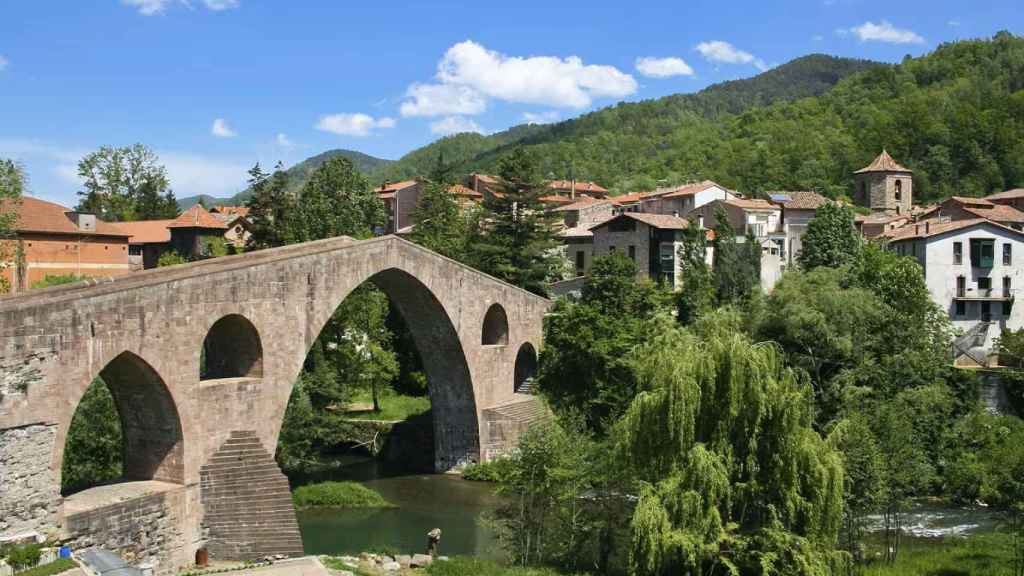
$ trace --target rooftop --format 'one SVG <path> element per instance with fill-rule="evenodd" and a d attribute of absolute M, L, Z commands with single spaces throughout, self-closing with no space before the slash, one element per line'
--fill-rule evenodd
<path fill-rule="evenodd" d="M 167 224 L 167 228 L 198 228 L 225 229 L 228 227 L 224 222 L 213 216 L 204 208 L 197 203 Z"/>
<path fill-rule="evenodd" d="M 619 218 L 628 218 L 658 229 L 681 230 L 687 228 L 689 224 L 687 220 L 673 215 L 631 212 L 625 212 L 619 215 L 594 225 L 589 228 L 593 230 Z"/>
<path fill-rule="evenodd" d="M 596 205 L 611 203 L 609 199 L 597 199 L 585 196 L 583 196 L 570 203 L 553 209 L 553 211 L 559 212 L 562 211 L 571 211 Z"/>
<path fill-rule="evenodd" d="M 984 198 L 987 200 L 993 201 L 998 200 L 1020 199 L 1024 198 L 1024 188 L 1018 188 L 992 194 Z"/>
<path fill-rule="evenodd" d="M 15 230 L 21 232 L 35 232 L 114 236 L 129 236 L 115 225 L 96 218 L 95 231 L 84 231 L 78 227 L 72 217 L 75 212 L 61 205 L 24 195 L 13 210 L 17 215 Z M 0 203 L 0 211 L 5 212 L 12 211 L 12 201 L 3 199 Z"/>
<path fill-rule="evenodd" d="M 781 205 L 790 210 L 816 210 L 829 201 L 828 199 L 816 192 L 810 191 L 777 191 L 767 193 L 771 201 Z"/>
<path fill-rule="evenodd" d="M 463 196 L 482 197 L 482 194 L 472 189 L 460 184 L 456 184 L 448 187 L 448 192 L 453 195 L 459 196 Z"/>
<path fill-rule="evenodd" d="M 862 173 L 883 172 L 899 172 L 912 173 L 912 171 L 899 164 L 884 150 L 867 166 L 854 172 L 858 174 Z"/>
<path fill-rule="evenodd" d="M 165 243 L 170 241 L 170 231 L 168 227 L 174 220 L 167 219 L 165 220 L 150 220 L 126 222 L 121 222 L 114 224 L 124 233 L 130 235 L 129 243 L 134 244 Z"/>
<path fill-rule="evenodd" d="M 896 242 L 906 240 L 928 238 L 945 233 L 981 225 L 988 225 L 1012 232 L 1019 235 L 1024 235 L 1024 233 L 984 218 L 950 221 L 926 220 L 908 224 L 890 233 L 890 241 Z"/>
<path fill-rule="evenodd" d="M 752 199 L 734 198 L 736 199 L 725 200 L 721 201 L 726 204 L 743 209 L 779 210 L 779 206 L 767 200 L 761 199 Z"/>
<path fill-rule="evenodd" d="M 640 192 L 616 196 L 608 197 L 607 200 L 615 204 L 620 205 L 636 203 L 640 201 L 644 194 Z"/>
<path fill-rule="evenodd" d="M 419 183 L 415 180 L 404 180 L 406 181 L 392 182 L 386 182 L 375 189 L 376 192 L 381 193 L 393 192 L 407 188 L 408 188 Z"/>
<path fill-rule="evenodd" d="M 593 182 L 589 182 L 575 181 L 575 191 L 578 193 L 590 193 L 602 195 L 608 195 L 608 190 L 601 186 Z M 569 180 L 554 180 L 548 183 L 549 188 L 557 190 L 571 190 L 573 186 L 573 181 Z"/>

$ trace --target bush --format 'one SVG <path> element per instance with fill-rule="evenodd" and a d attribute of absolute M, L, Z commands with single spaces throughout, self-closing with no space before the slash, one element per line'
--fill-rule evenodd
<path fill-rule="evenodd" d="M 511 567 L 503 566 L 495 562 L 471 557 L 454 557 L 446 561 L 436 561 L 426 568 L 426 573 L 430 576 L 558 576 L 565 573 L 552 568 L 539 568 Z"/>
<path fill-rule="evenodd" d="M 29 544 L 18 546 L 11 546 L 4 549 L 3 554 L 6 558 L 7 562 L 13 567 L 15 571 L 22 570 L 33 567 L 38 563 L 41 556 L 41 546 L 38 544 Z"/>
<path fill-rule="evenodd" d="M 18 573 L 17 576 L 50 576 L 62 573 L 78 567 L 76 562 L 68 558 L 60 558 L 53 562 Z"/>
<path fill-rule="evenodd" d="M 468 464 L 462 471 L 462 477 L 466 480 L 488 482 L 498 482 L 507 478 L 511 468 L 511 461 L 507 458 L 502 458 L 488 462 Z"/>
<path fill-rule="evenodd" d="M 295 489 L 292 494 L 294 504 L 298 508 L 323 507 L 352 508 L 391 508 L 395 506 L 373 490 L 355 482 L 326 482 L 304 486 Z"/>

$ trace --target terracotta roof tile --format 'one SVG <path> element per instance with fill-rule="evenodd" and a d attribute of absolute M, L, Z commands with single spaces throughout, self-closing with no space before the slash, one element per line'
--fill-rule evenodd
<path fill-rule="evenodd" d="M 456 184 L 448 187 L 448 192 L 453 195 L 460 196 L 482 197 L 482 194 L 472 189 L 460 184 Z"/>
<path fill-rule="evenodd" d="M 575 191 L 578 193 L 590 193 L 600 195 L 608 195 L 608 190 L 597 184 L 592 182 L 587 182 L 577 181 L 575 184 Z M 568 180 L 555 180 L 548 183 L 548 187 L 552 189 L 570 191 L 572 188 L 572 181 Z"/>
<path fill-rule="evenodd" d="M 998 200 L 1019 199 L 1024 198 L 1024 188 L 1017 188 L 1001 192 L 995 193 L 985 197 L 985 199 L 992 201 Z"/>
<path fill-rule="evenodd" d="M 912 173 L 912 171 L 899 164 L 884 150 L 867 166 L 854 172 L 858 174 L 862 173 L 881 172 L 899 172 Z"/>
<path fill-rule="evenodd" d="M 403 181 L 389 183 L 385 183 L 375 189 L 376 192 L 381 193 L 393 192 L 413 186 L 419 183 L 415 180 L 407 180 Z"/>
<path fill-rule="evenodd" d="M 967 228 L 982 224 L 986 224 L 1021 235 L 1024 233 L 995 222 L 982 218 L 959 220 L 942 222 L 935 220 L 920 221 L 906 225 L 893 231 L 889 235 L 892 242 L 921 238 L 926 238 L 949 232 Z"/>
<path fill-rule="evenodd" d="M 624 217 L 629 218 L 659 229 L 681 230 L 687 228 L 689 224 L 687 220 L 673 215 L 631 212 L 624 212 L 624 213 L 599 223 L 591 226 L 590 229 L 593 230 L 604 225 L 613 220 Z"/>
<path fill-rule="evenodd" d="M 774 203 L 783 205 L 787 210 L 816 210 L 829 201 L 827 198 L 813 191 L 780 191 L 767 193 Z"/>
<path fill-rule="evenodd" d="M 235 206 L 218 205 L 209 210 L 210 214 L 218 214 L 235 216 L 237 215 L 244 216 L 248 216 L 250 209 L 246 206 Z"/>
<path fill-rule="evenodd" d="M 738 198 L 734 199 L 721 201 L 726 204 L 743 209 L 758 209 L 779 210 L 778 206 L 767 200 L 759 199 L 745 199 Z"/>
<path fill-rule="evenodd" d="M 570 211 L 600 204 L 606 204 L 611 203 L 609 200 L 597 199 L 585 196 L 577 199 L 572 203 L 557 207 L 552 211 Z"/>
<path fill-rule="evenodd" d="M 1024 212 L 1010 206 L 1004 205 L 993 204 L 988 207 L 980 208 L 964 206 L 964 210 L 979 217 L 998 222 L 1009 222 L 1017 224 L 1024 224 Z"/>
<path fill-rule="evenodd" d="M 152 220 L 125 222 L 121 222 L 114 224 L 123 232 L 131 236 L 129 242 L 133 244 L 165 243 L 170 241 L 170 230 L 168 227 L 174 220 L 166 219 L 168 220 Z"/>
<path fill-rule="evenodd" d="M 197 203 L 188 209 L 166 226 L 169 228 L 197 228 L 226 229 L 227 225 L 213 216 Z"/>
<path fill-rule="evenodd" d="M 15 229 L 20 232 L 46 232 L 53 233 L 116 236 L 129 236 L 112 224 L 96 219 L 96 232 L 89 232 L 83 231 L 76 225 L 71 216 L 74 211 L 58 204 L 26 196 L 17 203 L 14 210 L 17 214 Z M 3 199 L 0 203 L 0 211 L 7 212 L 12 210 L 12 201 Z"/>
<path fill-rule="evenodd" d="M 556 195 L 548 195 L 539 198 L 540 201 L 546 204 L 559 204 L 564 205 L 571 204 L 575 201 L 567 197 Z"/>
<path fill-rule="evenodd" d="M 635 203 L 639 202 L 643 196 L 643 193 L 638 192 L 634 193 L 617 196 L 608 197 L 607 200 L 608 200 L 615 204 L 620 205 Z"/>

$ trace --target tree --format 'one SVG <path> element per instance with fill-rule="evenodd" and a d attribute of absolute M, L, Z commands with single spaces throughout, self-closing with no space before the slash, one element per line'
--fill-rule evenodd
<path fill-rule="evenodd" d="M 615 428 L 622 466 L 635 471 L 639 483 L 639 496 L 631 522 L 630 564 L 632 573 L 640 575 L 733 573 L 828 575 L 843 556 L 832 549 L 841 520 L 843 496 L 843 470 L 840 456 L 810 428 L 812 408 L 810 390 L 798 372 L 786 367 L 776 347 L 753 344 L 741 334 L 725 334 L 699 339 L 677 328 L 653 339 L 637 352 L 641 390 Z"/>
<path fill-rule="evenodd" d="M 715 298 L 715 280 L 711 270 L 707 263 L 707 231 L 691 220 L 689 225 L 682 233 L 682 241 L 678 256 L 680 260 L 680 272 L 682 276 L 682 286 L 677 298 L 677 309 L 679 321 L 689 325 L 713 307 Z"/>
<path fill-rule="evenodd" d="M 738 303 L 744 301 L 759 287 L 760 279 L 761 245 L 755 238 L 749 235 L 741 240 L 737 238 L 723 207 L 717 207 L 715 216 L 716 222 L 715 230 L 713 270 L 715 281 L 716 297 L 719 304 Z"/>
<path fill-rule="evenodd" d="M 484 200 L 481 229 L 476 231 L 470 245 L 470 261 L 477 268 L 498 278 L 540 295 L 546 295 L 548 281 L 556 275 L 561 268 L 561 260 L 556 250 L 559 243 L 555 237 L 554 216 L 547 212 L 541 198 L 548 193 L 546 185 L 540 176 L 538 159 L 523 148 L 518 148 L 501 160 L 498 167 L 499 182 L 497 194 L 486 196 Z"/>
<path fill-rule="evenodd" d="M 90 385 L 81 399 L 69 426 L 62 464 L 61 483 L 61 494 L 66 495 L 85 488 L 120 478 L 122 474 L 123 456 L 121 421 L 112 395 L 102 378 L 97 377 Z"/>
<path fill-rule="evenodd" d="M 342 156 L 336 156 L 327 160 L 316 169 L 300 191 L 298 201 L 292 204 L 291 209 L 284 217 L 287 243 L 302 242 L 340 236 L 349 236 L 360 239 L 371 237 L 376 227 L 383 226 L 385 219 L 384 205 L 370 187 L 367 181 L 355 168 L 351 160 Z"/>
<path fill-rule="evenodd" d="M 863 536 L 867 524 L 865 516 L 878 510 L 885 499 L 886 470 L 884 456 L 866 418 L 862 415 L 855 414 L 837 423 L 827 437 L 828 444 L 841 455 L 845 474 L 843 507 L 845 546 L 854 561 L 861 562 L 865 560 L 862 548 Z"/>
<path fill-rule="evenodd" d="M 174 250 L 169 250 L 161 254 L 158 260 L 157 267 L 163 267 L 172 266 L 187 263 L 186 259 Z"/>
<path fill-rule="evenodd" d="M 295 199 L 287 191 L 288 177 L 281 163 L 276 164 L 273 174 L 267 175 L 257 163 L 249 172 L 248 184 L 252 194 L 247 202 L 251 227 L 251 234 L 247 242 L 247 249 L 256 250 L 286 245 L 289 239 L 287 227 Z"/>
<path fill-rule="evenodd" d="M 545 320 L 545 346 L 542 350 L 537 384 L 540 391 L 546 394 L 557 414 L 578 416 L 589 430 L 601 436 L 632 400 L 637 390 L 636 367 L 631 355 L 632 350 L 658 330 L 660 326 L 672 323 L 669 314 L 669 296 L 648 279 L 637 281 L 635 263 L 621 253 L 595 258 L 578 303 L 560 299 L 552 313 Z"/>
<path fill-rule="evenodd" d="M 178 214 L 177 202 L 169 185 L 165 167 L 159 164 L 157 155 L 144 145 L 136 144 L 129 147 L 116 147 L 104 146 L 84 157 L 78 164 L 78 175 L 83 181 L 83 189 L 78 192 L 80 199 L 77 210 L 94 213 L 106 221 L 122 221 L 175 218 Z"/>
<path fill-rule="evenodd" d="M 802 238 L 802 247 L 798 260 L 803 269 L 808 270 L 821 266 L 839 267 L 853 262 L 860 250 L 860 238 L 854 226 L 853 212 L 848 206 L 834 202 L 828 202 L 819 207 Z"/>
<path fill-rule="evenodd" d="M 0 263 L 4 263 L 10 260 L 12 254 L 17 248 L 13 239 L 16 228 L 17 208 L 25 189 L 25 176 L 22 167 L 12 160 L 0 158 Z M 0 294 L 7 292 L 10 288 L 7 279 L 0 275 Z M 1 271 L 7 264 L 0 264 Z"/>
<path fill-rule="evenodd" d="M 438 163 L 429 178 L 425 183 L 412 219 L 416 222 L 411 238 L 414 242 L 450 258 L 463 262 L 466 257 L 467 219 L 449 189 L 455 182 L 450 166 L 444 163 L 443 156 L 438 156 Z"/>

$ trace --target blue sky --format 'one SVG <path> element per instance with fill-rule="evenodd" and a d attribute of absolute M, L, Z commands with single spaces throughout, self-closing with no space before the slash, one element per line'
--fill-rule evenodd
<path fill-rule="evenodd" d="M 162 157 L 178 197 L 202 193 L 228 196 L 244 187 L 245 172 L 254 162 L 291 164 L 329 148 L 348 148 L 391 159 L 453 131 L 492 132 L 528 121 L 543 122 L 569 118 L 606 105 L 698 90 L 715 82 L 750 76 L 801 55 L 817 52 L 894 62 L 906 55 L 921 55 L 950 40 L 990 36 L 1002 29 L 1024 33 L 1024 13 L 1017 0 L 844 0 L 604 2 L 390 2 L 215 0 L 67 0 L 5 3 L 0 16 L 0 156 L 21 160 L 29 174 L 31 194 L 68 205 L 75 204 L 77 159 L 101 145 L 147 144 Z"/>

